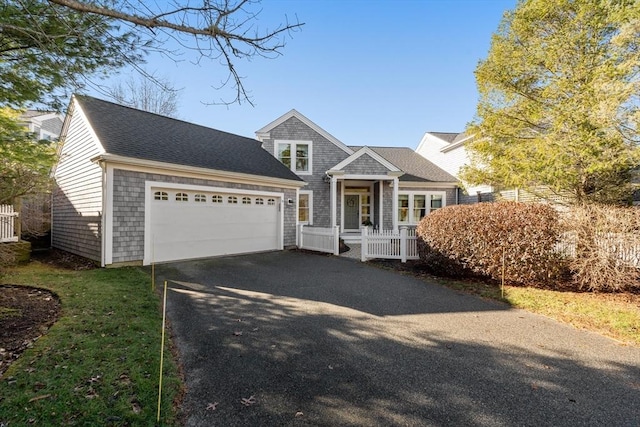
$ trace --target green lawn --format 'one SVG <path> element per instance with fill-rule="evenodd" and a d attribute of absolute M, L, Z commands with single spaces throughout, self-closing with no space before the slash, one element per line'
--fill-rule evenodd
<path fill-rule="evenodd" d="M 613 294 L 601 293 L 558 291 L 528 287 L 504 286 L 504 299 L 499 285 L 490 284 L 480 281 L 460 281 L 437 278 L 438 283 L 448 287 L 475 294 L 487 298 L 505 302 L 514 307 L 520 308 L 534 313 L 541 314 L 572 325 L 577 328 L 593 331 L 617 340 L 623 343 L 640 346 L 640 295 L 627 293 Z"/>
<path fill-rule="evenodd" d="M 138 269 L 130 268 L 76 271 L 60 269 L 36 262 L 26 265 L 13 268 L 0 280 L 4 283 L 30 285 L 53 290 L 60 298 L 62 307 L 61 316 L 46 334 L 34 343 L 5 373 L 0 383 L 0 425 L 15 426 L 29 425 L 56 426 L 64 425 L 101 426 L 119 425 L 156 426 L 162 321 L 161 298 L 151 290 L 150 277 Z M 174 402 L 180 394 L 181 384 L 175 363 L 168 348 L 164 353 L 164 375 L 160 425 L 178 425 Z"/>

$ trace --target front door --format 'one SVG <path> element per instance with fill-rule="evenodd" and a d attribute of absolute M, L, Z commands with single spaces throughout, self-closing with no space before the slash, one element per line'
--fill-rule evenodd
<path fill-rule="evenodd" d="M 344 228 L 350 230 L 358 230 L 360 227 L 360 195 L 345 195 L 344 222 Z"/>

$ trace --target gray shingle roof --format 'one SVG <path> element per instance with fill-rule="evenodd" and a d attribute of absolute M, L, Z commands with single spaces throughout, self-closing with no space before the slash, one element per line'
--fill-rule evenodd
<path fill-rule="evenodd" d="M 459 133 L 451 143 L 451 144 L 455 144 L 467 138 L 469 136 L 464 132 L 460 133 Z"/>
<path fill-rule="evenodd" d="M 259 141 L 249 138 L 143 111 L 86 96 L 75 96 L 78 102 L 107 153 L 132 158 L 224 171 L 271 177 L 298 181 L 302 180 L 262 147 Z"/>
<path fill-rule="evenodd" d="M 406 147 L 370 147 L 369 148 L 397 167 L 405 173 L 398 179 L 401 181 L 426 182 L 449 182 L 453 183 L 458 181 L 456 178 L 411 149 Z M 363 147 L 350 147 L 355 151 Z"/>
<path fill-rule="evenodd" d="M 441 132 L 427 132 L 430 134 L 449 143 L 454 143 L 454 142 L 460 134 L 461 133 Z"/>

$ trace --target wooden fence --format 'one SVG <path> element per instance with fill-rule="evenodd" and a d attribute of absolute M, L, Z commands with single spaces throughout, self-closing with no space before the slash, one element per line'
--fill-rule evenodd
<path fill-rule="evenodd" d="M 298 248 L 328 253 L 335 255 L 339 255 L 339 227 L 326 228 L 309 226 L 305 225 L 300 225 L 298 235 Z"/>
<path fill-rule="evenodd" d="M 362 228 L 361 247 L 361 259 L 363 262 L 369 259 L 399 259 L 403 262 L 411 260 L 419 259 L 417 243 L 416 228 L 401 227 L 398 232 L 391 230 L 370 230 L 366 227 Z"/>
<path fill-rule="evenodd" d="M 13 205 L 0 205 L 0 243 L 9 242 L 17 242 L 19 238 L 16 233 L 16 222 L 15 220 L 18 215 L 18 213 L 14 211 Z"/>

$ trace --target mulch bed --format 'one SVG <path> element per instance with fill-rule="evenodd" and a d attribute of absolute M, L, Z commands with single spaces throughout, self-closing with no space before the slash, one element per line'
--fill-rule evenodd
<path fill-rule="evenodd" d="M 57 319 L 60 313 L 61 305 L 59 298 L 55 293 L 41 288 L 6 284 L 0 284 L 0 378 L 12 362 L 18 358 L 23 351 L 31 346 L 34 341 L 44 334 Z M 84 270 L 96 268 L 95 262 L 58 250 L 49 250 L 32 254 L 32 259 L 61 268 L 75 270 Z"/>
<path fill-rule="evenodd" d="M 56 320 L 60 311 L 60 302 L 58 296 L 47 290 L 26 286 L 0 285 L 0 377 L 10 364 L 27 348 L 47 330 Z"/>

